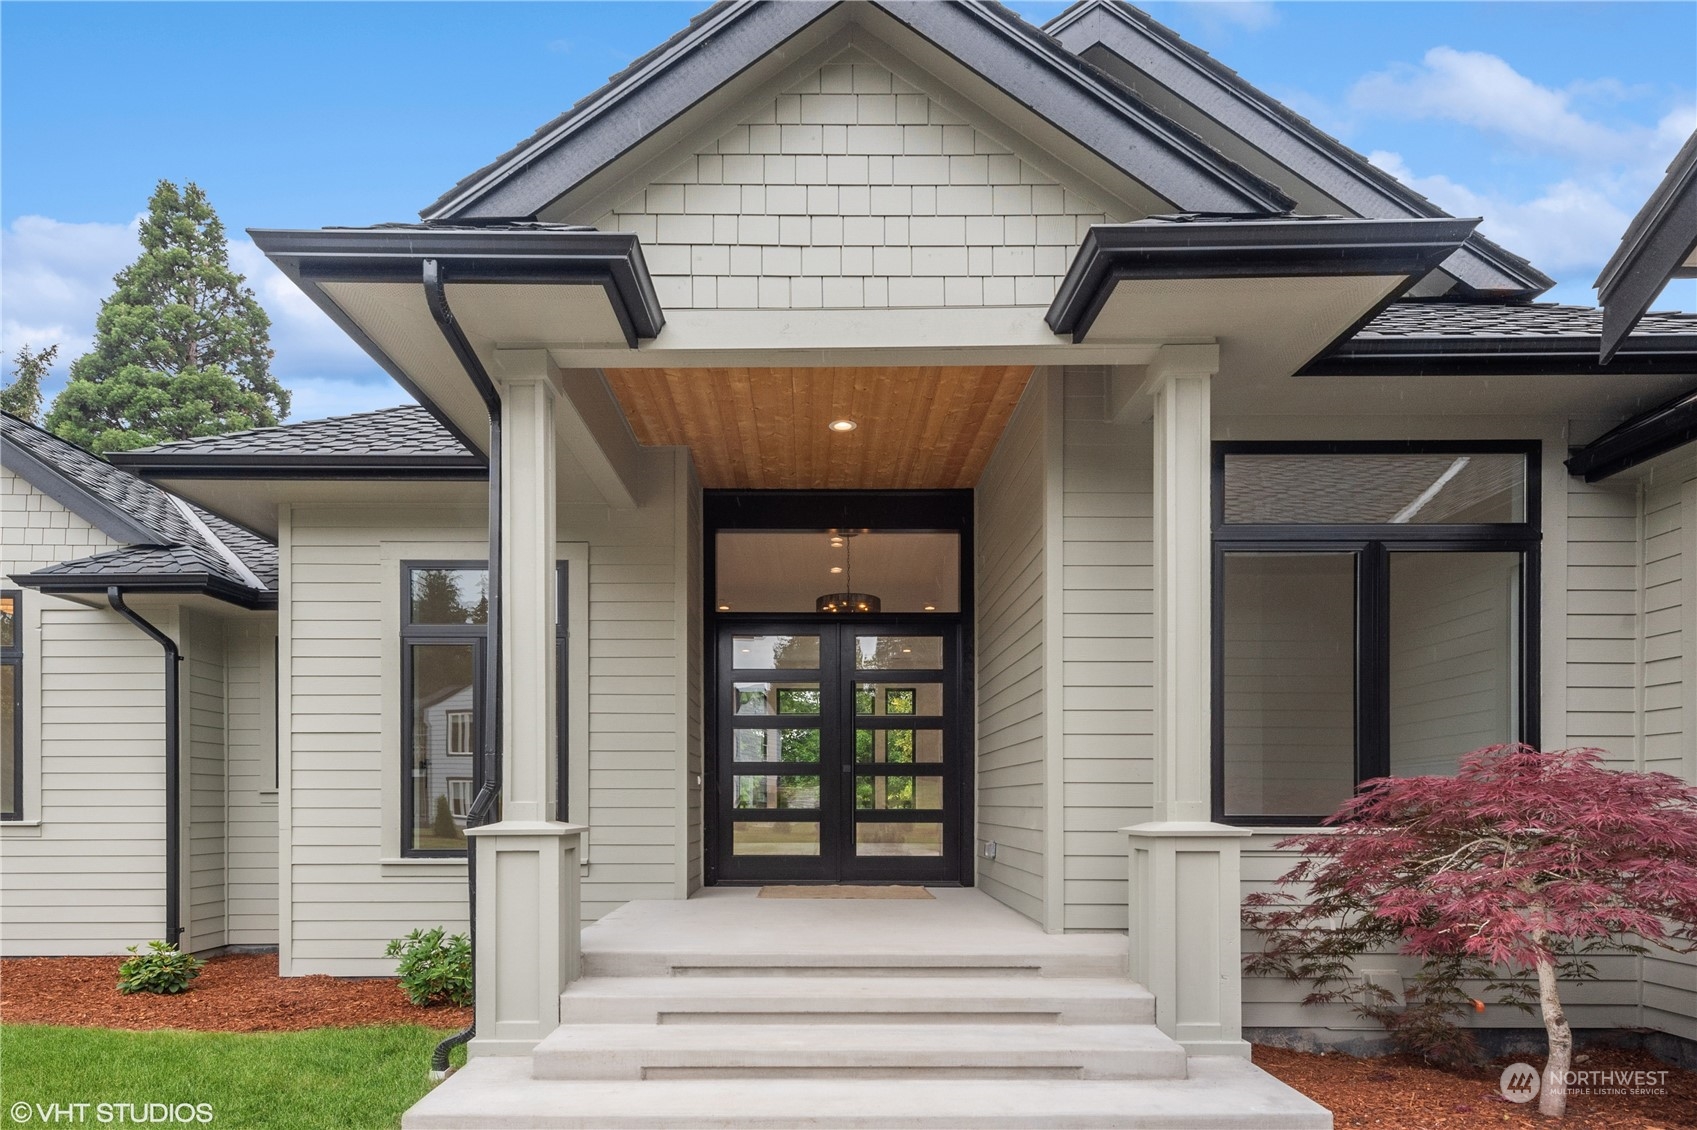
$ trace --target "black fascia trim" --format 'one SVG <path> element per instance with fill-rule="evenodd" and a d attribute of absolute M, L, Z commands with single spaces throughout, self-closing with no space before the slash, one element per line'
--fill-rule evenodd
<path fill-rule="evenodd" d="M 1358 212 L 1372 205 L 1347 190 L 1355 188 L 1411 217 L 1445 217 L 1442 209 L 1269 96 L 1144 12 L 1114 0 L 1082 0 L 1043 26 L 1043 30 L 1087 62 L 1094 48 L 1109 54 L 1169 89 L 1303 179 Z M 1476 259 L 1509 282 L 1507 286 L 1482 286 L 1451 271 L 1467 290 L 1497 298 L 1533 298 L 1555 286 L 1554 280 L 1523 259 L 1475 231 L 1454 254 Z M 1266 139 L 1251 137 L 1241 116 L 1233 123 L 1217 111 L 1226 100 L 1272 129 L 1311 158 L 1300 168 L 1291 163 L 1299 154 L 1275 152 Z M 1181 89 L 1176 81 L 1182 76 L 1208 84 L 1217 94 L 1212 100 L 1199 91 Z"/>
<path fill-rule="evenodd" d="M 133 544 L 151 544 L 159 540 L 159 532 L 143 527 L 126 514 L 20 444 L 8 442 L 0 445 L 0 465 L 17 474 L 50 498 L 82 517 L 117 541 Z"/>
<path fill-rule="evenodd" d="M 929 0 L 870 0 L 882 11 L 999 87 L 1011 97 L 1104 159 L 1124 174 L 1180 208 L 1281 214 L 1297 204 L 1274 183 L 1227 159 L 1199 137 L 1146 104 L 1117 82 L 1024 22 L 1000 5 L 939 3 Z M 1157 184 L 1146 164 L 1152 143 L 1176 163 L 1169 179 Z M 1010 66 L 1005 54 L 1010 46 L 1020 52 L 1025 66 Z M 1127 126 L 1137 133 L 1136 139 L 1124 136 Z"/>
<path fill-rule="evenodd" d="M 444 266 L 444 277 L 453 283 L 613 284 L 608 296 L 638 339 L 654 338 L 666 321 L 636 234 L 590 230 L 548 231 L 497 229 L 436 230 L 414 227 L 298 230 L 249 229 L 249 234 L 269 258 L 293 260 L 300 278 L 354 281 L 418 281 L 424 260 L 435 259 Z"/>
<path fill-rule="evenodd" d="M 113 453 L 112 463 L 150 479 L 245 480 L 312 480 L 335 479 L 453 481 L 486 479 L 488 462 L 478 455 L 448 456 L 407 456 L 385 457 L 358 454 L 285 456 L 252 454 L 208 454 L 202 455 Z"/>
<path fill-rule="evenodd" d="M 1601 481 L 1689 443 L 1697 442 L 1697 389 L 1630 419 L 1572 453 L 1565 464 L 1570 473 L 1590 483 Z"/>
<path fill-rule="evenodd" d="M 1697 335 L 1645 335 L 1631 342 L 1632 348 L 1606 363 L 1599 361 L 1597 336 L 1485 338 L 1477 337 L 1354 339 L 1298 370 L 1297 376 L 1607 375 L 1656 375 L 1697 372 Z"/>
<path fill-rule="evenodd" d="M 421 213 L 426 220 L 489 219 L 534 216 L 791 39 L 836 6 L 835 0 L 727 5 L 643 64 L 643 72 L 624 77 L 470 178 Z M 1280 213 L 1295 205 L 1277 186 L 1228 160 L 1182 127 L 1129 97 L 1113 82 L 1013 15 L 990 5 L 898 0 L 866 0 L 871 5 L 998 86 L 1037 115 L 1084 144 L 1140 183 L 1148 184 L 1148 170 L 1136 167 L 1156 144 L 1175 165 L 1168 184 L 1148 187 L 1180 207 Z M 1139 137 L 1114 142 L 1129 125 Z"/>
<path fill-rule="evenodd" d="M 1082 342 L 1118 282 L 1143 279 L 1275 277 L 1402 276 L 1413 282 L 1454 250 L 1479 221 L 1474 219 L 1428 218 L 1404 219 L 1288 219 L 1280 220 L 1157 222 L 1091 226 L 1045 318 L 1052 330 Z"/>
<path fill-rule="evenodd" d="M 59 573 L 16 574 L 10 578 L 17 583 L 45 594 L 104 594 L 115 585 L 128 593 L 176 595 L 203 595 L 251 610 L 275 610 L 278 605 L 277 593 L 270 591 L 259 591 L 240 586 L 208 572 L 176 574 L 139 573 L 123 574 L 101 573 L 91 574 Z"/>
<path fill-rule="evenodd" d="M 1670 279 L 1690 273 L 1683 266 L 1697 248 L 1697 134 L 1693 134 L 1670 167 L 1669 173 L 1623 237 L 1621 246 L 1598 278 L 1599 303 L 1604 309 L 1599 358 L 1606 362 L 1614 355 Z"/>

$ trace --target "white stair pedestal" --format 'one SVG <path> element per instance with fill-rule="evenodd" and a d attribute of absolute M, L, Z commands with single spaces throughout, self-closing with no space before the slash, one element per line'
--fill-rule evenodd
<path fill-rule="evenodd" d="M 581 922 L 579 867 L 582 826 L 549 821 L 504 821 L 467 830 L 477 854 L 477 874 L 476 1035 L 467 1049 L 470 1056 L 524 1056 L 559 1026 L 561 992 L 579 975 Z"/>
<path fill-rule="evenodd" d="M 1130 839 L 1130 971 L 1132 979 L 1147 987 L 1157 999 L 1157 1027 L 1192 1054 L 1250 1056 L 1249 1044 L 1241 1037 L 1240 842 L 1251 830 L 1206 822 L 1164 821 L 1123 828 Z"/>

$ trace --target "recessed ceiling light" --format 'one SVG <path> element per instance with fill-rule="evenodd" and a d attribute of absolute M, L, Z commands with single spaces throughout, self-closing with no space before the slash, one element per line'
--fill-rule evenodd
<path fill-rule="evenodd" d="M 929 612 L 936 611 L 936 606 L 933 604 L 926 604 L 923 606 L 923 610 Z"/>
<path fill-rule="evenodd" d="M 717 610 L 723 612 L 731 610 L 731 606 L 727 604 L 721 604 L 717 606 Z"/>
<path fill-rule="evenodd" d="M 912 650 L 911 648 L 903 648 L 902 651 L 905 654 L 910 654 Z"/>
<path fill-rule="evenodd" d="M 829 570 L 830 573 L 835 574 L 839 574 L 843 572 L 842 566 L 832 566 Z"/>
<path fill-rule="evenodd" d="M 856 421 L 844 418 L 831 421 L 828 425 L 829 430 L 843 433 L 850 432 L 856 429 L 858 425 Z"/>

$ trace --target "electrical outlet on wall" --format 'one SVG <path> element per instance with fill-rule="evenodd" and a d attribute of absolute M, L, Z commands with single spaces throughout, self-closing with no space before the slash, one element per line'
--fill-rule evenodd
<path fill-rule="evenodd" d="M 998 846 L 996 841 L 984 841 L 981 850 L 983 858 L 990 860 L 996 859 Z"/>

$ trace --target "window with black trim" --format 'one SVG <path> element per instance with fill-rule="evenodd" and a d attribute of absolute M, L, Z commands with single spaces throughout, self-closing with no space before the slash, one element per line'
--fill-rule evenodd
<path fill-rule="evenodd" d="M 448 856 L 462 854 L 466 849 L 465 824 L 472 781 L 477 778 L 477 752 L 484 710 L 483 685 L 488 614 L 488 575 L 484 562 L 408 562 L 403 564 L 402 661 L 402 851 L 405 856 Z"/>
<path fill-rule="evenodd" d="M 23 711 L 22 692 L 24 677 L 23 663 L 22 598 L 19 590 L 2 590 L 0 594 L 0 820 L 19 820 L 23 818 Z"/>
<path fill-rule="evenodd" d="M 1329 814 L 1369 778 L 1452 773 L 1462 753 L 1506 740 L 1537 744 L 1538 444 L 1506 443 L 1220 443 L 1214 450 L 1213 806 L 1216 819 L 1239 824 L 1309 824 Z"/>

